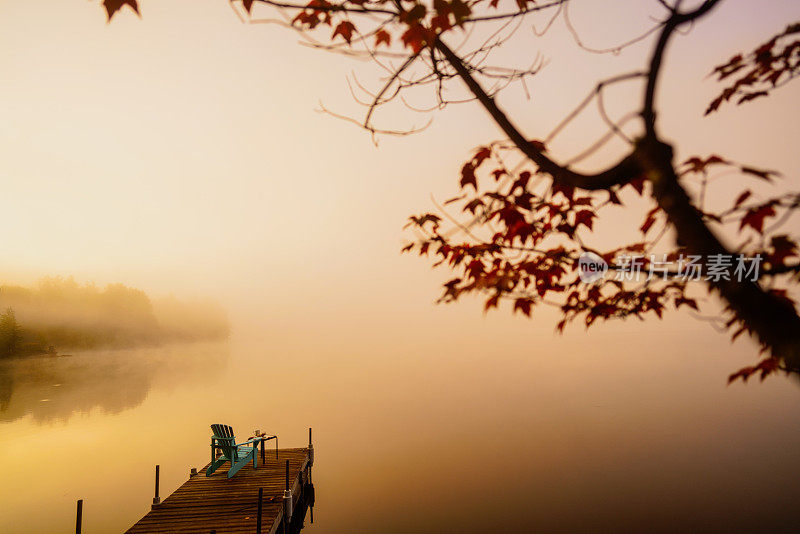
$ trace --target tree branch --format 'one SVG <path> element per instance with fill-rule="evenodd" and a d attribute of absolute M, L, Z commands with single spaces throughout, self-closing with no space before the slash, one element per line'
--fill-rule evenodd
<path fill-rule="evenodd" d="M 437 39 L 434 45 L 455 70 L 470 91 L 483 106 L 500 128 L 520 151 L 539 166 L 540 170 L 552 176 L 554 181 L 560 185 L 575 187 L 587 190 L 595 190 L 608 189 L 613 186 L 625 184 L 641 175 L 641 168 L 633 154 L 629 154 L 615 165 L 602 172 L 594 174 L 585 174 L 576 172 L 555 162 L 527 139 L 474 78 L 465 64 L 441 39 Z"/>
<path fill-rule="evenodd" d="M 670 38 L 678 27 L 688 22 L 694 21 L 707 13 L 717 4 L 719 0 L 707 0 L 693 12 L 683 13 L 673 10 L 671 15 L 665 24 L 656 43 L 650 63 L 644 97 L 642 116 L 645 126 L 645 135 L 655 139 L 655 114 L 654 105 L 655 93 L 665 50 Z"/>

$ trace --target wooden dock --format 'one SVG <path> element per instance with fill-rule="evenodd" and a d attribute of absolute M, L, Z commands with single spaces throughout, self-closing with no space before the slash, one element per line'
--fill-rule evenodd
<path fill-rule="evenodd" d="M 160 503 L 153 505 L 152 510 L 129 529 L 126 534 L 159 533 L 245 533 L 252 534 L 257 532 L 259 488 L 263 489 L 260 533 L 273 534 L 284 532 L 284 493 L 287 479 L 292 490 L 293 513 L 286 527 L 288 532 L 296 532 L 298 519 L 301 528 L 306 505 L 313 504 L 313 486 L 311 482 L 311 468 L 313 453 L 307 448 L 294 448 L 268 452 L 263 463 L 260 455 L 257 469 L 253 469 L 252 464 L 245 466 L 233 478 L 227 479 L 227 470 L 223 467 L 207 478 L 205 474 L 208 465 L 201 470 Z"/>

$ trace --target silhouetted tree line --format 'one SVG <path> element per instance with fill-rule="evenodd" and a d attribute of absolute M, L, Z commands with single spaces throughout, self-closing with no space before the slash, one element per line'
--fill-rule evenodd
<path fill-rule="evenodd" d="M 20 327 L 16 320 L 14 312 L 12 308 L 8 308 L 0 317 L 0 353 L 4 356 L 10 355 L 17 352 L 20 338 Z"/>
<path fill-rule="evenodd" d="M 207 302 L 184 302 L 171 298 L 153 302 L 143 291 L 120 284 L 111 284 L 101 289 L 92 284 L 81 285 L 71 278 L 44 278 L 33 288 L 5 285 L 0 287 L 0 308 L 5 310 L 0 316 L 0 356 L 24 355 L 38 353 L 53 352 L 57 349 L 83 349 L 153 345 L 173 341 L 195 341 L 227 338 L 229 327 L 225 312 L 218 304 Z"/>

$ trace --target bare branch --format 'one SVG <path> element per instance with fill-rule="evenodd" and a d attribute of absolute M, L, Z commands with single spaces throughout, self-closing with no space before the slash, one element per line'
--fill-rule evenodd
<path fill-rule="evenodd" d="M 462 61 L 442 40 L 438 39 L 435 44 L 471 91 L 489 113 L 501 129 L 524 154 L 538 165 L 541 171 L 551 175 L 555 181 L 563 185 L 590 190 L 607 189 L 615 185 L 621 185 L 637 177 L 640 173 L 640 167 L 632 155 L 627 156 L 614 166 L 600 173 L 589 175 L 576 172 L 557 164 L 532 144 L 511 122 L 506 115 L 473 77 Z"/>

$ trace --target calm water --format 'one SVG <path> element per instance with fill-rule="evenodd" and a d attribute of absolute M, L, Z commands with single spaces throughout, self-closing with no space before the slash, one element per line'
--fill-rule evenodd
<path fill-rule="evenodd" d="M 760 385 L 724 387 L 724 373 L 732 368 L 723 347 L 687 374 L 688 358 L 673 347 L 656 347 L 652 358 L 643 359 L 630 349 L 650 341 L 644 338 L 602 339 L 605 354 L 592 354 L 592 337 L 572 342 L 580 353 L 557 360 L 506 351 L 494 354 L 479 347 L 472 353 L 439 347 L 440 359 L 424 357 L 403 344 L 331 358 L 305 351 L 301 341 L 278 348 L 252 335 L 220 345 L 189 345 L 139 351 L 77 353 L 70 357 L 7 362 L 0 367 L 0 503 L 0 533 L 73 533 L 75 500 L 84 498 L 84 533 L 122 532 L 149 509 L 154 464 L 161 464 L 163 496 L 185 481 L 190 468 L 206 464 L 210 422 L 228 422 L 245 438 L 254 427 L 277 432 L 282 446 L 304 446 L 309 425 L 314 428 L 316 459 L 314 472 L 317 500 L 309 533 L 384 532 L 677 531 L 791 531 L 799 525 L 796 513 L 800 489 L 800 387 L 783 379 Z"/>

